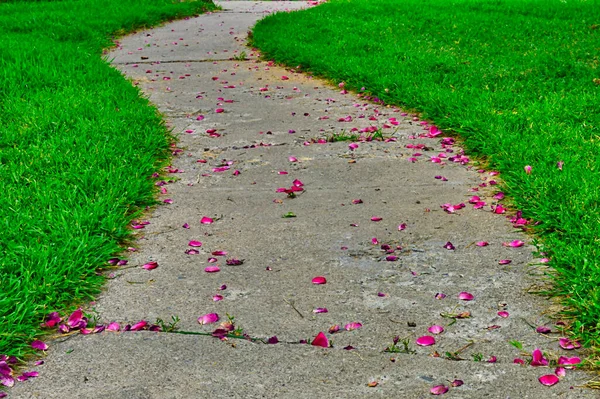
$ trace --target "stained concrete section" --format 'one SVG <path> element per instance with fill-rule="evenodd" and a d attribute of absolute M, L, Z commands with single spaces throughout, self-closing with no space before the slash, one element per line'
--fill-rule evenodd
<path fill-rule="evenodd" d="M 101 321 L 126 323 L 180 317 L 179 331 L 211 333 L 216 325 L 198 325 L 197 317 L 213 312 L 234 317 L 236 326 L 252 337 L 263 339 L 276 336 L 280 342 L 273 345 L 236 339 L 224 341 L 211 337 L 145 331 L 72 336 L 53 341 L 39 377 L 15 386 L 10 397 L 28 398 L 93 397 L 106 398 L 289 398 L 431 397 L 430 388 L 459 379 L 465 383 L 443 395 L 450 398 L 592 398 L 594 393 L 580 388 L 590 377 L 573 369 L 553 388 L 539 384 L 538 377 L 554 373 L 554 367 L 521 366 L 512 362 L 516 357 L 529 361 L 532 350 L 540 347 L 551 360 L 576 354 L 559 348 L 558 334 L 540 335 L 534 327 L 545 324 L 560 330 L 543 314 L 552 304 L 526 292 L 544 283 L 542 265 L 532 257 L 533 246 L 512 247 L 503 245 L 514 240 L 531 241 L 503 215 L 491 211 L 500 202 L 493 198 L 500 177 L 459 162 L 461 148 L 442 144 L 444 135 L 428 138 L 429 126 L 398 109 L 373 102 L 306 75 L 255 60 L 230 59 L 235 54 L 253 51 L 243 46 L 247 30 L 270 9 L 309 6 L 305 3 L 263 2 L 223 2 L 225 11 L 177 22 L 121 39 L 120 48 L 111 54 L 115 65 L 145 93 L 164 115 L 179 140 L 172 165 L 157 182 L 164 181 L 160 198 L 168 202 L 147 214 L 150 223 L 138 232 L 137 251 L 123 254 L 134 267 L 155 260 L 160 266 L 150 271 L 137 267 L 114 271 L 102 297 L 93 306 Z M 387 141 L 356 142 L 358 148 L 349 148 L 350 141 L 318 142 L 335 134 L 347 134 L 373 126 L 381 130 Z M 420 346 L 415 343 L 433 324 L 445 327 L 433 346 Z M 324 331 L 334 346 L 326 349 L 298 342 L 311 339 Z M 385 353 L 395 336 L 408 342 L 407 353 Z M 276 189 L 290 187 L 296 179 L 304 189 L 293 199 Z M 475 194 L 487 204 L 479 210 L 467 201 Z M 463 203 L 465 207 L 449 214 L 440 205 Z M 359 322 L 363 327 L 345 332 L 345 324 Z M 311 284 L 315 276 L 327 277 L 324 285 Z M 458 299 L 461 292 L 472 293 L 473 301 Z M 219 265 L 218 273 L 206 273 L 205 267 Z M 241 265 L 227 265 L 226 259 L 244 260 Z M 199 222 L 204 216 L 215 219 L 209 226 Z M 202 241 L 202 247 L 189 247 L 190 240 Z M 524 349 L 519 351 L 510 341 L 517 341 Z M 216 251 L 227 251 L 227 256 L 212 255 Z M 339 324 L 340 332 L 328 331 Z"/>

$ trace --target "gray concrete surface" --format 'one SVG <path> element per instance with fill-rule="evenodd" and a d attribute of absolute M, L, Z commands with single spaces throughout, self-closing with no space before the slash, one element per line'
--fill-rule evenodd
<path fill-rule="evenodd" d="M 174 200 L 148 214 L 149 225 L 138 231 L 137 252 L 127 253 L 130 266 L 157 260 L 159 267 L 151 272 L 137 267 L 116 271 L 98 302 L 91 306 L 103 322 L 127 323 L 179 316 L 181 330 L 211 332 L 215 327 L 198 325 L 197 317 L 210 312 L 232 315 L 248 335 L 260 338 L 277 336 L 281 343 L 268 345 L 233 339 L 223 342 L 215 338 L 143 331 L 67 337 L 52 341 L 45 364 L 36 368 L 41 375 L 11 389 L 10 398 L 54 398 L 77 397 L 116 398 L 358 398 L 362 397 L 429 398 L 432 386 L 460 379 L 465 383 L 442 396 L 450 398 L 592 398 L 595 392 L 579 388 L 591 376 L 570 369 L 555 387 L 541 386 L 537 377 L 554 372 L 554 368 L 513 365 L 514 357 L 528 358 L 508 343 L 517 339 L 528 353 L 539 347 L 551 358 L 575 355 L 559 348 L 556 335 L 539 335 L 530 327 L 552 322 L 543 315 L 553 304 L 526 292 L 542 283 L 543 268 L 532 258 L 533 247 L 510 248 L 501 243 L 518 239 L 530 241 L 503 216 L 492 213 L 489 205 L 476 211 L 467 201 L 475 193 L 491 205 L 494 187 L 479 188 L 480 183 L 499 179 L 470 166 L 448 162 L 442 166 L 428 160 L 443 151 L 439 138 L 410 138 L 426 132 L 419 123 L 395 108 L 371 103 L 314 78 L 256 60 L 258 54 L 245 46 L 246 31 L 267 12 L 307 7 L 305 2 L 221 2 L 224 11 L 177 22 L 126 37 L 110 55 L 114 65 L 143 90 L 173 128 L 182 151 L 172 162 L 176 172 L 161 198 Z M 305 141 L 372 125 L 380 127 L 393 116 L 401 123 L 382 130 L 396 142 L 359 142 L 355 152 L 348 148 L 349 142 L 304 145 Z M 355 320 L 364 326 L 358 330 L 327 334 L 334 346 L 326 349 L 296 343 Z M 207 260 L 217 249 L 229 252 L 228 258 L 244 259 L 243 265 L 229 266 L 219 256 L 220 273 L 206 273 Z M 418 347 L 415 342 L 433 323 L 446 327 L 434 346 Z M 395 335 L 410 339 L 411 354 L 383 353 Z M 289 187 L 296 178 L 303 182 L 305 191 L 293 199 L 275 191 L 280 187 Z M 385 261 L 381 243 L 403 248 L 395 252 L 398 261 Z M 452 215 L 442 211 L 441 203 L 468 204 Z M 472 318 L 453 321 L 441 314 L 471 311 Z M 203 242 L 198 255 L 186 255 L 190 239 Z M 464 348 L 461 361 L 444 360 L 444 354 Z M 473 293 L 475 300 L 468 302 L 457 299 L 461 290 Z M 229 171 L 213 172 L 224 160 L 233 161 Z M 217 219 L 211 226 L 198 223 L 203 215 Z M 311 284 L 314 276 L 326 276 L 326 285 Z M 406 144 L 426 144 L 423 150 L 409 149 Z M 417 152 L 424 154 L 414 164 L 408 160 Z M 230 60 L 244 51 L 249 60 Z M 486 248 L 473 245 L 482 239 L 491 243 Z M 498 310 L 508 310 L 509 318 L 498 317 Z M 209 137 L 206 130 L 214 129 L 221 137 Z M 498 265 L 500 259 L 512 259 L 511 265 Z M 216 293 L 225 296 L 221 302 L 211 300 Z M 328 308 L 328 313 L 312 313 L 318 307 Z M 353 122 L 337 122 L 350 114 Z M 449 240 L 456 250 L 443 248 Z M 296 218 L 281 217 L 291 211 Z M 485 362 L 496 355 L 497 363 Z M 437 300 L 437 292 L 448 296 Z M 441 174 L 447 181 L 433 178 Z M 483 361 L 473 361 L 481 353 Z"/>

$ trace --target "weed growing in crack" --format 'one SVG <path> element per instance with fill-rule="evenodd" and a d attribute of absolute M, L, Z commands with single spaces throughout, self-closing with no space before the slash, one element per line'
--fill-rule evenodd
<path fill-rule="evenodd" d="M 393 338 L 393 343 L 384 350 L 384 352 L 391 353 L 400 353 L 413 354 L 417 352 L 409 347 L 410 339 L 406 338 L 400 339 L 399 335 Z M 397 345 L 400 343 L 402 345 Z"/>
<path fill-rule="evenodd" d="M 160 331 L 169 333 L 172 332 L 176 331 L 178 329 L 177 325 L 180 321 L 180 318 L 177 316 L 171 316 L 171 320 L 170 322 L 166 322 L 160 318 L 157 318 L 155 324 L 159 326 L 160 327 Z"/>

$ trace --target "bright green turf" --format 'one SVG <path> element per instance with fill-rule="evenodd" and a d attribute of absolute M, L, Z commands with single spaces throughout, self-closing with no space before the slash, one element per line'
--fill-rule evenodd
<path fill-rule="evenodd" d="M 254 43 L 269 58 L 306 69 L 355 89 L 365 86 L 367 91 L 391 103 L 422 111 L 425 117 L 450 132 L 458 132 L 471 152 L 488 158 L 491 167 L 501 171 L 506 190 L 526 217 L 541 222 L 537 231 L 542 250 L 549 253 L 556 273 L 554 294 L 558 294 L 576 317 L 572 330 L 587 344 L 600 345 L 600 0 L 332 0 L 324 5 L 298 13 L 280 13 L 267 18 L 254 29 Z M 533 166 L 531 175 L 524 174 L 524 165 Z M 564 170 L 557 169 L 557 161 L 564 161 Z"/>
<path fill-rule="evenodd" d="M 215 6 L 205 1 L 185 2 L 162 0 L 67 0 L 52 2 L 17 2 L 0 4 L 0 176 L 2 188 L 0 210 L 0 354 L 21 355 L 39 331 L 38 326 L 46 313 L 89 299 L 99 292 L 103 278 L 95 273 L 130 235 L 128 224 L 140 209 L 153 202 L 154 187 L 150 175 L 157 170 L 168 156 L 170 137 L 156 110 L 140 97 L 136 89 L 102 59 L 102 49 L 111 45 L 111 34 L 129 31 L 173 18 L 197 14 Z"/>

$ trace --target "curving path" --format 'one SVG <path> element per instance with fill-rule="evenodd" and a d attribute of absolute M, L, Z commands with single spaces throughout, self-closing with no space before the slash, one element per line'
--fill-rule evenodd
<path fill-rule="evenodd" d="M 559 334 L 538 334 L 533 328 L 545 324 L 559 331 L 543 314 L 551 304 L 526 292 L 541 283 L 542 265 L 531 257 L 533 246 L 502 246 L 515 240 L 530 240 L 503 215 L 490 211 L 498 202 L 492 180 L 500 178 L 467 163 L 460 150 L 441 135 L 428 138 L 431 127 L 395 108 L 369 101 L 301 73 L 257 61 L 257 53 L 245 47 L 246 32 L 267 12 L 307 7 L 305 2 L 222 2 L 224 11 L 170 24 L 126 37 L 111 55 L 113 64 L 142 89 L 163 114 L 179 139 L 173 164 L 165 173 L 161 206 L 148 214 L 149 224 L 138 230 L 137 251 L 126 254 L 132 268 L 116 269 L 105 293 L 93 307 L 103 322 L 131 323 L 180 317 L 179 331 L 212 332 L 219 324 L 198 325 L 197 317 L 215 312 L 224 320 L 228 313 L 249 336 L 265 339 L 276 336 L 278 344 L 148 331 L 74 335 L 51 342 L 45 364 L 36 368 L 41 376 L 14 387 L 10 398 L 48 398 L 85 397 L 121 399 L 145 398 L 425 398 L 433 387 L 461 379 L 465 385 L 450 388 L 443 398 L 592 398 L 594 393 L 578 388 L 589 376 L 569 369 L 558 384 L 549 388 L 537 382 L 540 376 L 554 373 L 554 367 L 521 366 L 512 362 L 517 357 L 529 361 L 534 348 L 541 348 L 550 360 L 576 354 L 559 348 Z M 319 143 L 318 139 L 375 126 L 388 138 L 387 142 L 351 142 Z M 384 353 L 395 335 L 408 340 L 410 353 Z M 297 342 L 314 338 L 323 331 L 333 347 L 323 348 Z M 294 183 L 304 189 L 291 199 L 277 188 L 291 189 Z M 415 345 L 417 338 L 434 335 L 436 343 L 430 346 Z M 487 204 L 478 210 L 468 201 L 474 194 Z M 430 326 L 441 325 L 445 331 L 436 335 L 427 332 Z M 465 208 L 443 210 L 441 204 L 463 204 Z M 158 267 L 150 271 L 137 266 L 157 261 Z M 473 301 L 458 299 L 461 291 L 473 294 Z M 355 321 L 363 326 L 346 332 L 344 326 Z M 327 284 L 312 284 L 313 277 L 325 276 Z M 512 339 L 522 343 L 523 352 L 508 343 Z M 221 271 L 209 273 L 204 268 L 217 265 Z M 203 217 L 214 219 L 212 224 L 199 223 Z M 341 327 L 338 333 L 327 332 L 335 324 Z M 191 240 L 203 242 L 201 246 L 189 246 Z M 227 251 L 227 256 L 211 255 L 216 251 Z"/>

